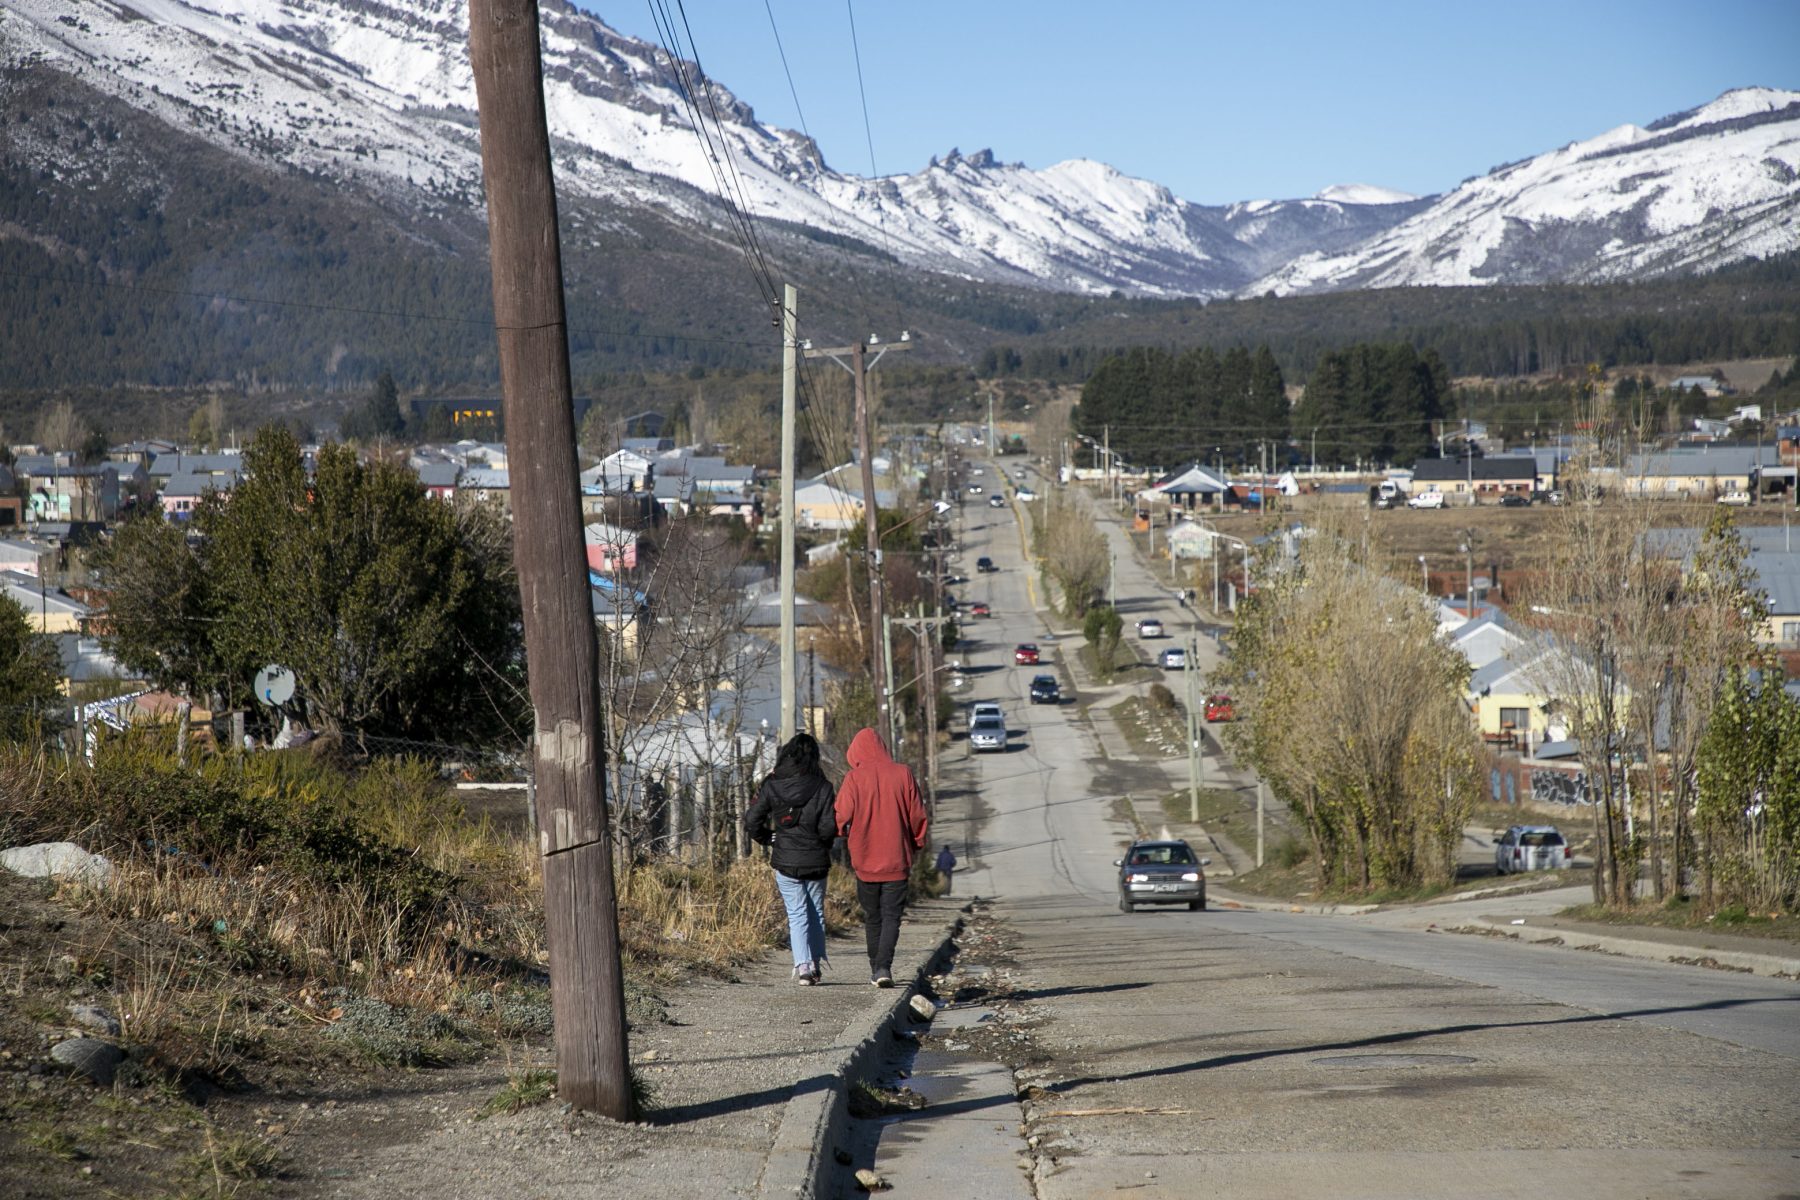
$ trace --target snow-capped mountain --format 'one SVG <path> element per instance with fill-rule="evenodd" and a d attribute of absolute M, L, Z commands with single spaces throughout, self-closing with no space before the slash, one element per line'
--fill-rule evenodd
<path fill-rule="evenodd" d="M 1626 125 L 1468 181 L 1400 223 L 1348 251 L 1306 253 L 1253 287 L 1280 293 L 1341 288 L 1620 279 L 1700 269 L 1800 247 L 1800 93 L 1762 88 L 1733 90 L 1704 106 L 1644 126 Z"/>
<path fill-rule="evenodd" d="M 1702 267 L 1795 247 L 1800 93 L 1742 91 L 1648 128 L 1628 127 L 1492 173 L 1442 197 L 1422 199 L 1361 183 L 1330 187 L 1307 199 L 1202 207 L 1095 161 L 1075 160 L 1036 170 L 954 150 L 913 173 L 872 180 L 831 169 L 809 138 L 764 124 L 728 90 L 650 44 L 624 36 L 560 0 L 543 7 L 544 78 L 568 237 L 603 240 L 629 212 L 649 213 L 724 247 L 733 245 L 720 191 L 770 224 L 803 231 L 815 243 L 874 252 L 941 277 L 1083 293 L 1211 297 L 1408 283 L 1473 283 L 1626 276 Z M 8 71 L 55 70 L 255 165 L 337 180 L 397 208 L 434 215 L 478 210 L 482 191 L 464 0 L 0 0 L 0 87 Z M 67 147 L 35 142 L 8 126 L 9 156 L 58 179 L 97 168 Z"/>

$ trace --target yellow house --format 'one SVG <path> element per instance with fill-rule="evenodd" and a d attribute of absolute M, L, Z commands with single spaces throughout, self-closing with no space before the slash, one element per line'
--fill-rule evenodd
<path fill-rule="evenodd" d="M 863 521 L 863 501 L 858 470 L 852 465 L 846 465 L 795 486 L 795 505 L 798 528 L 843 531 L 860 527 Z M 876 502 L 879 507 L 892 508 L 896 503 L 894 493 L 877 486 Z"/>
<path fill-rule="evenodd" d="M 1666 498 L 1712 498 L 1727 492 L 1750 491 L 1762 469 L 1781 466 L 1776 448 L 1722 445 L 1637 456 L 1622 471 L 1610 472 L 1618 489 L 1626 495 Z"/>
<path fill-rule="evenodd" d="M 0 595 L 16 604 L 23 610 L 32 629 L 36 632 L 50 634 L 80 632 L 90 614 L 90 608 L 57 589 L 44 586 L 39 579 L 14 573 L 0 574 Z"/>
<path fill-rule="evenodd" d="M 1532 670 L 1544 652 L 1538 648 L 1520 646 L 1515 652 L 1503 655 L 1477 670 L 1470 678 L 1467 697 L 1479 731 L 1490 744 L 1525 746 L 1542 742 L 1548 729 L 1547 708 L 1548 699 Z"/>

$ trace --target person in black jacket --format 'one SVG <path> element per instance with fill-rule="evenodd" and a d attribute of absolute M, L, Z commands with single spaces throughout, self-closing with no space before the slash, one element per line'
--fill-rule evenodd
<path fill-rule="evenodd" d="M 819 744 L 809 733 L 798 733 L 780 748 L 775 767 L 759 788 L 757 798 L 744 820 L 751 840 L 772 848 L 771 861 L 789 920 L 794 980 L 804 987 L 818 983 L 826 960 L 824 916 L 825 885 L 835 833 L 834 788 L 821 770 Z"/>

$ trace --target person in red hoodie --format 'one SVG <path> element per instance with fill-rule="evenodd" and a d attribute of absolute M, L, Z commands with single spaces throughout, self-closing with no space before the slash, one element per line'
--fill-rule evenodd
<path fill-rule="evenodd" d="M 892 964 L 913 858 L 927 844 L 928 820 L 914 775 L 906 765 L 895 762 L 876 731 L 865 727 L 855 734 L 845 755 L 849 768 L 837 792 L 834 811 L 838 834 L 846 838 L 851 867 L 857 881 L 858 900 L 863 912 L 872 985 L 885 988 L 893 985 Z"/>

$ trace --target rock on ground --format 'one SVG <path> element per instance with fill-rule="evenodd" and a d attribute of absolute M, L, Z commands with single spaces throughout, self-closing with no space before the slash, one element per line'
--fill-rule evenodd
<path fill-rule="evenodd" d="M 68 1067 L 75 1073 L 83 1075 L 104 1086 L 111 1083 L 117 1066 L 125 1057 L 124 1052 L 116 1045 L 93 1038 L 77 1037 L 60 1042 L 51 1048 L 50 1056 L 53 1061 Z"/>
<path fill-rule="evenodd" d="M 113 868 L 111 862 L 103 856 L 89 853 L 76 844 L 68 842 L 53 842 L 8 848 L 0 853 L 0 865 L 17 874 L 37 878 L 71 878 L 102 887 L 109 881 Z"/>

